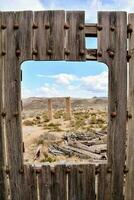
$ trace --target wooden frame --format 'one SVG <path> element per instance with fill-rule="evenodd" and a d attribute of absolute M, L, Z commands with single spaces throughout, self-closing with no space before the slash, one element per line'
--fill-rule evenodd
<path fill-rule="evenodd" d="M 20 65 L 23 61 L 30 60 L 59 60 L 76 61 L 97 60 L 106 64 L 109 69 L 109 109 L 108 150 L 108 166 L 101 165 L 102 174 L 100 174 L 100 182 L 103 178 L 103 191 L 107 182 L 109 179 L 108 196 L 104 191 L 103 196 L 99 195 L 98 199 L 123 200 L 123 189 L 125 157 L 126 129 L 127 92 L 127 16 L 126 12 L 98 12 L 98 24 L 85 24 L 85 15 L 83 11 L 43 11 L 39 12 L 25 11 L 23 12 L 0 12 L 0 87 L 0 109 L 1 113 L 0 118 L 0 178 L 1 185 L 0 190 L 0 199 L 5 200 L 7 199 L 7 191 L 6 174 L 8 174 L 11 192 L 11 199 L 16 200 L 34 198 L 32 197 L 24 198 L 24 192 L 21 187 L 25 185 L 24 178 L 30 168 L 25 168 L 23 162 L 23 149 L 21 125 L 21 94 L 20 90 L 21 80 L 21 74 Z M 85 37 L 98 37 L 98 49 L 96 50 L 85 49 Z M 109 176 L 108 180 L 104 179 L 107 166 L 108 168 Z M 76 196 L 75 198 L 80 200 L 84 197 Z M 128 162 L 131 166 L 131 171 L 133 171 L 132 164 L 129 160 Z M 130 200 L 134 197 L 131 195 L 126 199 Z M 128 180 L 129 184 L 133 184 L 128 176 Z M 73 195 L 76 191 L 72 191 L 69 195 Z M 133 194 L 132 186 L 129 192 Z M 92 199 L 95 199 L 95 195 L 92 193 Z M 86 194 L 82 193 L 86 199 L 87 198 Z M 41 170 L 45 171 L 47 169 L 44 168 Z M 129 148 L 129 156 L 131 151 Z M 130 23 L 132 18 L 130 16 Z"/>

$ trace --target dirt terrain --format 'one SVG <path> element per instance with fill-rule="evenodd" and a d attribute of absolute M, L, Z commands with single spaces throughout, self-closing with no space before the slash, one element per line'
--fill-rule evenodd
<path fill-rule="evenodd" d="M 92 161 L 107 160 L 106 152 L 107 148 L 106 142 L 107 140 L 107 98 L 97 98 L 95 97 L 91 99 L 71 99 L 72 111 L 72 116 L 70 120 L 66 118 L 65 102 L 64 98 L 53 98 L 53 120 L 49 121 L 48 117 L 47 104 L 47 98 L 30 98 L 23 100 L 22 124 L 23 134 L 23 139 L 25 148 L 24 157 L 25 162 L 29 163 L 58 162 L 80 162 Z"/>

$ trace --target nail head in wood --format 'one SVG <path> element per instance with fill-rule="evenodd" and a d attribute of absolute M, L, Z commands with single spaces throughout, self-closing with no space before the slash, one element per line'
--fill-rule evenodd
<path fill-rule="evenodd" d="M 7 165 L 5 170 L 6 174 L 8 174 L 9 176 L 10 172 L 9 167 Z"/>
<path fill-rule="evenodd" d="M 127 113 L 127 118 L 132 119 L 132 114 L 131 113 Z"/>
<path fill-rule="evenodd" d="M 67 56 L 70 55 L 70 51 L 67 49 L 65 49 L 65 53 Z"/>
<path fill-rule="evenodd" d="M 133 28 L 131 24 L 128 24 L 127 28 L 127 32 L 130 33 L 134 32 L 133 31 Z"/>
<path fill-rule="evenodd" d="M 107 169 L 108 174 L 109 173 L 113 172 L 112 171 L 112 170 L 109 166 Z"/>
<path fill-rule="evenodd" d="M 83 49 L 80 50 L 80 54 L 81 56 L 85 55 L 85 50 Z"/>
<path fill-rule="evenodd" d="M 14 28 L 15 30 L 19 29 L 19 24 L 15 23 L 17 24 L 14 24 Z"/>
<path fill-rule="evenodd" d="M 2 31 L 3 30 L 7 28 L 6 25 L 2 24 L 1 27 Z"/>
<path fill-rule="evenodd" d="M 5 56 L 6 55 L 6 51 L 3 50 L 2 52 L 2 56 Z"/>
<path fill-rule="evenodd" d="M 114 54 L 115 55 L 113 51 L 109 51 L 109 57 L 114 58 Z"/>
<path fill-rule="evenodd" d="M 49 29 L 50 27 L 49 23 L 48 25 L 47 23 L 45 26 L 45 29 Z"/>
<path fill-rule="evenodd" d="M 23 166 L 20 170 L 19 168 L 19 173 L 22 174 L 24 173 L 24 169 Z"/>
<path fill-rule="evenodd" d="M 84 24 L 80 24 L 79 27 L 80 30 L 83 30 L 84 28 Z"/>
<path fill-rule="evenodd" d="M 66 173 L 70 173 L 71 169 L 70 166 L 67 166 L 66 169 Z"/>
<path fill-rule="evenodd" d="M 3 118 L 4 117 L 6 116 L 6 112 L 2 112 L 1 114 Z"/>
<path fill-rule="evenodd" d="M 112 119 L 113 118 L 117 116 L 117 113 L 116 112 L 112 112 L 111 115 Z"/>
<path fill-rule="evenodd" d="M 125 166 L 123 171 L 125 175 L 126 174 L 129 172 L 129 169 Z"/>
<path fill-rule="evenodd" d="M 112 25 L 110 29 L 112 32 L 115 31 L 115 27 L 113 26 Z"/>
<path fill-rule="evenodd" d="M 70 28 L 69 24 L 65 23 L 64 25 L 64 29 L 69 29 Z"/>
<path fill-rule="evenodd" d="M 97 52 L 98 57 L 101 57 L 102 56 L 102 52 Z"/>
<path fill-rule="evenodd" d="M 33 55 L 37 55 L 38 53 L 38 52 L 35 48 L 33 51 Z"/>
<path fill-rule="evenodd" d="M 97 25 L 97 30 L 100 31 L 103 29 L 101 25 Z"/>
<path fill-rule="evenodd" d="M 38 27 L 38 25 L 34 23 L 33 25 L 33 29 L 37 29 Z"/>
<path fill-rule="evenodd" d="M 19 57 L 21 53 L 21 52 L 18 48 L 16 51 L 16 56 Z"/>
<path fill-rule="evenodd" d="M 14 115 L 12 116 L 16 117 L 20 114 L 17 112 L 16 112 L 12 114 Z"/>
<path fill-rule="evenodd" d="M 131 58 L 131 54 L 129 52 L 127 55 L 127 59 L 128 63 Z"/>
<path fill-rule="evenodd" d="M 48 55 L 52 55 L 52 50 L 50 49 L 48 49 L 47 52 Z"/>

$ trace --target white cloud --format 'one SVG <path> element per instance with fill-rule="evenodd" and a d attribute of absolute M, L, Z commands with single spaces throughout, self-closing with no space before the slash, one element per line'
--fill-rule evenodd
<path fill-rule="evenodd" d="M 21 92 L 22 98 L 33 97 L 34 95 L 34 94 L 30 89 L 22 87 L 21 90 Z"/>
<path fill-rule="evenodd" d="M 60 74 L 47 76 L 39 74 L 38 76 L 41 77 L 50 78 L 54 79 L 51 83 L 47 83 L 45 84 L 41 87 L 37 89 L 37 91 L 36 95 L 41 96 L 52 97 L 56 96 L 55 97 L 63 96 L 62 97 L 66 96 L 77 97 L 82 97 L 87 98 L 95 96 L 107 96 L 108 86 L 108 72 L 105 71 L 101 73 L 96 75 L 79 77 L 73 74 Z"/>
<path fill-rule="evenodd" d="M 58 83 L 56 84 L 68 85 L 73 81 L 77 80 L 78 79 L 77 76 L 76 76 L 72 74 L 60 73 L 61 74 L 53 75 L 49 75 L 37 74 L 38 77 L 45 78 L 56 79 L 54 80 Z"/>
<path fill-rule="evenodd" d="M 40 0 L 1 0 L 0 3 L 0 10 L 3 11 L 7 11 L 11 10 L 15 11 L 24 10 L 44 10 L 44 6 L 41 2 Z"/>
<path fill-rule="evenodd" d="M 104 95 L 107 91 L 108 87 L 108 74 L 105 70 L 105 72 L 101 72 L 103 73 L 97 75 L 91 76 L 82 77 L 81 79 L 81 83 L 84 89 L 85 89 L 93 93 L 103 94 L 104 92 Z"/>

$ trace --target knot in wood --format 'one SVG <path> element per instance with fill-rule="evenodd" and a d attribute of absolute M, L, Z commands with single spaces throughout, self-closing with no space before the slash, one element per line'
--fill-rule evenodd
<path fill-rule="evenodd" d="M 113 172 L 112 171 L 112 170 L 109 166 L 107 169 L 108 174 L 109 173 Z"/>

